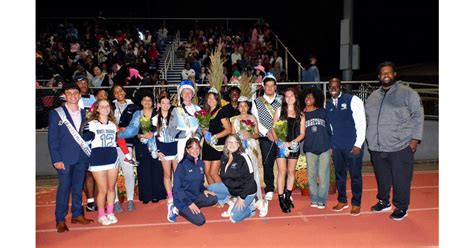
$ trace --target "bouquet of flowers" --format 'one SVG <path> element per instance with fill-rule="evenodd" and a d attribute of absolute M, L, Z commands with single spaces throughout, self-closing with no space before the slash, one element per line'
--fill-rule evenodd
<path fill-rule="evenodd" d="M 287 131 L 288 125 L 286 120 L 278 120 L 274 125 L 273 129 L 274 129 L 278 139 L 276 142 L 278 146 L 278 157 L 281 158 L 288 156 L 290 150 L 286 147 L 284 142 L 286 141 Z"/>
<path fill-rule="evenodd" d="M 285 142 L 287 134 L 288 125 L 286 120 L 278 120 L 274 125 L 274 129 L 278 139 L 282 142 Z"/>
<path fill-rule="evenodd" d="M 194 112 L 196 113 L 194 114 L 198 121 L 199 125 L 200 128 L 205 129 L 209 129 L 209 125 L 211 118 L 211 114 L 205 110 L 203 109 L 199 111 Z"/>
<path fill-rule="evenodd" d="M 140 124 L 140 128 L 141 128 L 143 134 L 145 134 L 151 131 L 151 118 L 150 118 L 143 116 L 139 119 Z"/>
<path fill-rule="evenodd" d="M 248 120 L 241 120 L 240 123 L 240 130 L 243 130 L 249 132 L 250 134 L 254 134 L 255 123 L 250 120 L 246 119 Z"/>

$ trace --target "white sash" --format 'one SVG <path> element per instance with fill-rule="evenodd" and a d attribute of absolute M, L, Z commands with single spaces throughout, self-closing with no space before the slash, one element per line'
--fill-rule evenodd
<path fill-rule="evenodd" d="M 89 147 L 78 132 L 77 131 L 67 119 L 63 108 L 61 107 L 59 107 L 55 109 L 62 121 L 65 126 L 66 124 L 66 126 L 76 142 L 77 142 L 86 155 L 90 157 L 91 153 L 91 149 Z"/>

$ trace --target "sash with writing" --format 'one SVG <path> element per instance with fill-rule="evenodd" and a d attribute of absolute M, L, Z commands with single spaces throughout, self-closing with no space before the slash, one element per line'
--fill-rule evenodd
<path fill-rule="evenodd" d="M 89 156 L 91 155 L 91 150 L 81 136 L 68 120 L 65 113 L 63 108 L 61 107 L 59 107 L 54 110 L 57 112 L 63 123 L 68 129 L 74 139 L 88 157 Z"/>

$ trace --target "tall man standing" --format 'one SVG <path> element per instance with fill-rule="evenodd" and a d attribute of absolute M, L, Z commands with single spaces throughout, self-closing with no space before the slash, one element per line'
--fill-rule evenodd
<path fill-rule="evenodd" d="M 274 172 L 273 170 L 276 159 L 277 153 L 276 137 L 273 137 L 271 130 L 273 127 L 273 119 L 276 109 L 282 105 L 282 97 L 276 94 L 277 86 L 277 81 L 272 73 L 267 73 L 263 79 L 264 95 L 255 99 L 252 105 L 251 112 L 256 118 L 258 122 L 259 138 L 259 143 L 262 155 L 263 162 L 265 189 L 266 194 L 265 197 L 266 200 L 272 200 L 274 189 Z"/>
<path fill-rule="evenodd" d="M 80 128 L 85 118 L 85 110 L 80 109 L 78 105 L 80 95 L 79 88 L 75 85 L 65 85 L 64 92 L 66 103 L 62 106 L 50 111 L 49 117 L 48 140 L 49 151 L 54 168 L 57 170 L 59 183 L 56 195 L 56 206 L 55 211 L 57 232 L 64 232 L 69 230 L 65 222 L 65 216 L 67 215 L 69 194 L 72 193 L 72 216 L 71 223 L 89 224 L 92 220 L 85 218 L 83 214 L 82 201 L 82 190 L 85 176 L 88 166 L 88 159 L 87 150 L 90 154 L 90 149 L 84 141 L 79 133 Z"/>
<path fill-rule="evenodd" d="M 347 169 L 350 174 L 352 195 L 351 204 L 352 206 L 350 214 L 354 216 L 360 215 L 360 211 L 362 190 L 362 172 L 363 144 L 365 139 L 366 125 L 364 105 L 361 99 L 357 96 L 342 92 L 341 80 L 337 78 L 334 78 L 329 81 L 329 92 L 331 96 L 326 105 L 328 118 L 334 134 L 331 138 L 331 147 L 333 150 L 333 160 L 335 165 L 336 175 L 336 183 L 338 194 L 338 204 L 331 209 L 334 211 L 341 211 L 348 207 L 346 191 L 346 187 Z"/>
<path fill-rule="evenodd" d="M 424 118 L 424 113 L 420 98 L 417 92 L 395 80 L 396 75 L 394 63 L 384 62 L 378 66 L 378 77 L 382 86 L 371 94 L 366 101 L 367 131 L 367 141 L 376 177 L 378 190 L 377 197 L 379 202 L 370 208 L 374 212 L 391 211 L 390 196 L 390 189 L 393 184 L 393 203 L 396 208 L 390 216 L 391 219 L 399 221 L 406 217 L 410 199 L 410 192 L 414 163 L 414 154 L 422 138 Z"/>
<path fill-rule="evenodd" d="M 75 82 L 80 91 L 80 98 L 78 104 L 79 108 L 86 110 L 87 114 L 91 108 L 93 104 L 96 100 L 93 94 L 90 94 L 89 89 L 89 85 L 88 80 L 86 76 L 80 74 L 74 77 Z M 96 210 L 96 205 L 94 199 L 94 179 L 91 172 L 87 170 L 86 175 L 84 191 L 86 195 L 87 199 L 86 211 L 90 212 Z"/>

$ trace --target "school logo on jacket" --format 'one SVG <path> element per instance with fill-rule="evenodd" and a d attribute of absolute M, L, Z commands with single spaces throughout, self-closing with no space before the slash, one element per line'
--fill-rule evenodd
<path fill-rule="evenodd" d="M 203 173 L 203 168 L 202 167 L 198 167 L 200 168 L 200 173 L 203 174 L 204 172 Z"/>
<path fill-rule="evenodd" d="M 317 126 L 312 126 L 311 129 L 312 132 L 315 133 L 317 132 Z"/>
<path fill-rule="evenodd" d="M 341 110 L 346 110 L 347 108 L 347 104 L 346 103 L 342 103 L 341 106 Z"/>
<path fill-rule="evenodd" d="M 62 126 L 63 125 L 63 121 L 61 120 L 58 121 L 58 126 Z"/>
<path fill-rule="evenodd" d="M 232 163 L 230 167 L 233 169 L 236 169 L 237 163 Z"/>

